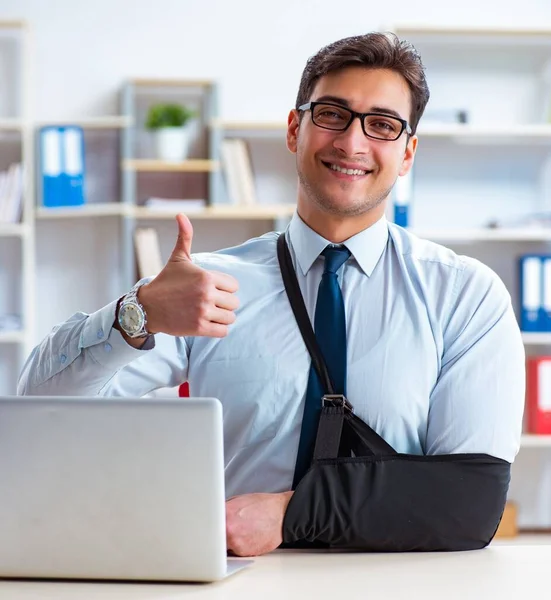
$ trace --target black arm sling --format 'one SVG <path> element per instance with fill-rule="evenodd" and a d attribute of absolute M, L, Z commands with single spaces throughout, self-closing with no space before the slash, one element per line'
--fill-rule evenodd
<path fill-rule="evenodd" d="M 311 467 L 299 483 L 286 511 L 283 526 L 283 547 L 328 547 L 355 550 L 386 551 L 416 551 L 471 550 L 485 547 L 492 539 L 503 514 L 510 478 L 510 462 L 481 453 L 420 456 L 398 453 L 366 423 L 353 413 L 353 408 L 344 396 L 336 395 L 309 318 L 283 232 L 277 240 L 278 258 L 286 291 L 298 325 L 325 393 L 320 400 L 321 411 Z"/>

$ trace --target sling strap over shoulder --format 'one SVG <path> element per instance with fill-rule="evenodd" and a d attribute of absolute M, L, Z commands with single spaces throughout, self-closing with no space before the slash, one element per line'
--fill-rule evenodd
<path fill-rule="evenodd" d="M 277 242 L 278 258 L 286 291 L 298 325 L 325 393 L 320 401 L 322 409 L 314 453 L 314 460 L 343 456 L 384 455 L 396 454 L 395 450 L 367 424 L 353 414 L 353 407 L 344 395 L 336 394 L 307 312 L 288 248 L 282 233 Z"/>

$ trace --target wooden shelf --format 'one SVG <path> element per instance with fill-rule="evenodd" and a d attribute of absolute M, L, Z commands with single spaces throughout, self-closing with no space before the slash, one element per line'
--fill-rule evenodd
<path fill-rule="evenodd" d="M 287 124 L 282 121 L 267 122 L 257 121 L 235 121 L 218 119 L 213 121 L 212 126 L 215 128 L 227 131 L 248 131 L 271 132 L 283 132 L 287 131 Z"/>
<path fill-rule="evenodd" d="M 0 237 L 21 237 L 25 236 L 29 232 L 29 228 L 27 224 L 17 223 L 0 223 Z"/>
<path fill-rule="evenodd" d="M 17 330 L 15 331 L 6 331 L 4 332 L 0 331 L 0 344 L 24 343 L 25 339 L 25 331 L 21 330 Z"/>
<path fill-rule="evenodd" d="M 132 215 L 132 207 L 116 202 L 109 203 L 92 203 L 79 206 L 55 207 L 38 207 L 36 210 L 36 217 L 39 219 L 50 219 L 96 217 L 100 217 Z"/>
<path fill-rule="evenodd" d="M 481 36 L 504 37 L 514 36 L 515 37 L 522 37 L 526 36 L 533 37 L 550 37 L 551 42 L 551 29 L 511 28 L 463 27 L 442 27 L 399 25 L 396 25 L 391 29 L 401 36 L 438 36 L 442 35 L 451 36 Z"/>
<path fill-rule="evenodd" d="M 551 345 L 551 332 L 522 332 L 522 339 L 525 345 Z"/>
<path fill-rule="evenodd" d="M 483 144 L 493 145 L 497 144 L 518 143 L 551 144 L 551 124 L 542 123 L 526 124 L 512 124 L 505 126 L 500 125 L 452 124 L 435 123 L 421 119 L 417 133 L 424 138 L 447 139 L 464 143 Z M 288 129 L 285 122 L 273 122 L 216 120 L 212 122 L 213 127 L 227 132 L 231 132 L 264 134 L 283 133 Z"/>
<path fill-rule="evenodd" d="M 191 219 L 212 220 L 242 219 L 245 220 L 270 220 L 279 218 L 292 216 L 295 210 L 295 204 L 283 205 L 257 205 L 249 207 L 243 206 L 223 206 L 223 205 L 207 207 L 201 210 L 194 210 L 185 214 Z M 152 209 L 141 207 L 135 209 L 135 217 L 139 219 L 172 219 L 178 211 Z"/>
<path fill-rule="evenodd" d="M 470 124 L 440 124 L 421 120 L 418 130 L 419 137 L 432 138 L 447 138 L 465 143 L 485 143 L 494 145 L 508 143 L 551 143 L 551 124 L 512 124 L 505 126 L 480 125 Z"/>
<path fill-rule="evenodd" d="M 521 448 L 547 447 L 551 447 L 551 435 L 544 435 L 526 434 L 521 435 Z"/>
<path fill-rule="evenodd" d="M 501 241 L 505 242 L 516 241 L 547 241 L 551 240 L 551 228 L 540 227 L 522 228 L 495 228 L 451 229 L 434 229 L 428 230 L 412 228 L 411 232 L 420 237 L 436 241 L 444 241 L 448 242 L 461 241 L 469 242 L 482 241 Z"/>
<path fill-rule="evenodd" d="M 0 130 L 9 131 L 22 131 L 24 126 L 22 119 L 8 118 L 4 118 L 0 120 Z"/>
<path fill-rule="evenodd" d="M 104 116 L 68 119 L 60 119 L 39 121 L 35 124 L 39 127 L 50 126 L 57 126 L 70 125 L 82 127 L 84 129 L 113 129 L 129 127 L 134 123 L 131 117 L 122 115 L 113 115 L 111 116 Z"/>
<path fill-rule="evenodd" d="M 153 78 L 134 78 L 129 80 L 129 83 L 137 87 L 148 87 L 152 88 L 165 87 L 197 87 L 208 88 L 214 86 L 214 81 L 212 80 L 196 79 L 198 80 Z"/>
<path fill-rule="evenodd" d="M 27 28 L 27 24 L 25 21 L 17 20 L 0 20 L 0 29 L 25 29 Z"/>
<path fill-rule="evenodd" d="M 181 161 L 166 161 L 147 159 L 129 159 L 122 162 L 123 169 L 132 170 L 139 172 L 209 172 L 219 170 L 219 161 L 203 159 L 192 159 Z"/>

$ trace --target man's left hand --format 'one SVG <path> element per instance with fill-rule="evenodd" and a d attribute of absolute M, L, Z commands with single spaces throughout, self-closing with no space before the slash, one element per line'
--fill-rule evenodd
<path fill-rule="evenodd" d="M 238 556 L 256 556 L 271 552 L 282 543 L 282 532 L 284 516 L 293 491 L 278 493 L 258 493 L 242 495 L 231 498 L 226 502 L 226 526 L 227 548 L 234 554 Z"/>

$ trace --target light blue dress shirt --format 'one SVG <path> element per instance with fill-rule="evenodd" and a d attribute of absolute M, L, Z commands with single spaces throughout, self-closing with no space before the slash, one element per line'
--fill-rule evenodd
<path fill-rule="evenodd" d="M 352 255 L 339 272 L 347 318 L 348 360 L 347 391 L 356 413 L 399 452 L 417 454 L 486 453 L 512 462 L 519 449 L 525 385 L 524 348 L 507 289 L 495 273 L 482 263 L 415 236 L 383 218 L 345 242 Z M 298 445 L 310 360 L 285 293 L 276 254 L 277 233 L 272 232 L 233 248 L 192 256 L 199 266 L 232 274 L 239 282 L 237 318 L 226 338 L 177 338 L 159 333 L 151 350 L 135 350 L 112 328 L 116 301 L 90 315 L 79 312 L 51 332 L 30 356 L 20 378 L 19 394 L 58 395 L 141 396 L 161 387 L 175 386 L 188 379 L 192 396 L 216 396 L 223 403 L 227 496 L 252 492 L 280 492 L 291 488 Z M 313 320 L 318 287 L 323 269 L 322 251 L 329 242 L 310 229 L 295 213 L 287 231 L 287 239 L 307 309 Z"/>

